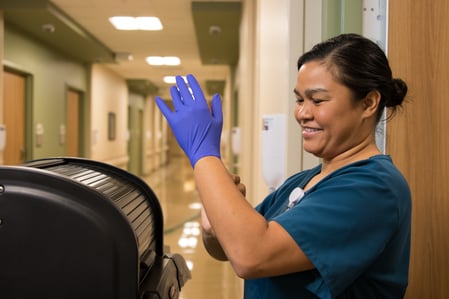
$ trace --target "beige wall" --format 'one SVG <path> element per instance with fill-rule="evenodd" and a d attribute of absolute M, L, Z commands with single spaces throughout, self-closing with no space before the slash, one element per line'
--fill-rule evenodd
<path fill-rule="evenodd" d="M 387 151 L 404 174 L 409 182 L 411 188 L 413 204 L 412 219 L 412 250 L 409 287 L 405 298 L 412 299 L 449 299 L 449 162 L 447 158 L 449 146 L 449 101 L 449 86 L 448 82 L 449 74 L 449 20 L 447 16 L 449 5 L 448 0 L 435 0 L 431 2 L 424 0 L 396 0 L 390 2 L 388 52 L 395 76 L 403 78 L 409 84 L 409 97 L 404 110 L 387 125 Z"/>
<path fill-rule="evenodd" d="M 299 127 L 294 118 L 293 113 L 295 102 L 293 94 L 293 89 L 296 84 L 296 61 L 305 49 L 321 39 L 321 12 L 321 1 L 301 0 L 264 1 L 243 1 L 243 15 L 241 31 L 241 41 L 240 58 L 238 71 L 239 105 L 239 125 L 241 129 L 241 152 L 239 156 L 239 173 L 247 186 L 247 198 L 253 204 L 257 204 L 270 192 L 262 176 L 261 155 L 262 116 L 266 114 L 285 114 L 287 121 L 287 138 L 285 146 L 287 152 L 285 161 L 286 177 L 305 168 L 316 165 L 318 160 L 303 153 Z M 303 17 L 308 19 L 307 27 L 304 27 Z"/>
<path fill-rule="evenodd" d="M 93 65 L 91 75 L 91 86 L 90 107 L 91 111 L 90 126 L 90 153 L 89 157 L 94 160 L 106 162 L 117 166 L 126 169 L 128 161 L 127 143 L 128 109 L 128 90 L 125 80 L 105 67 L 100 65 Z M 108 140 L 108 112 L 112 112 L 116 114 L 116 140 Z"/>
<path fill-rule="evenodd" d="M 155 106 L 155 102 L 153 100 L 148 104 L 154 107 L 152 109 L 153 113 L 152 116 L 153 124 L 152 143 L 152 147 L 150 150 L 151 159 L 150 160 L 150 164 L 152 165 L 152 169 L 156 169 L 160 166 L 165 164 L 168 160 L 167 154 L 175 145 L 170 143 L 171 137 L 173 137 L 171 130 L 168 129 L 168 123 L 162 115 L 159 109 Z"/>
<path fill-rule="evenodd" d="M 156 168 L 156 164 L 154 160 L 155 154 L 155 150 L 156 146 L 155 137 L 156 135 L 154 131 L 155 129 L 155 124 L 154 117 L 158 117 L 155 114 L 155 103 L 153 97 L 149 96 L 145 101 L 144 114 L 144 119 L 143 119 L 145 130 L 143 134 L 144 138 L 144 157 L 143 174 L 148 174 L 152 172 Z"/>

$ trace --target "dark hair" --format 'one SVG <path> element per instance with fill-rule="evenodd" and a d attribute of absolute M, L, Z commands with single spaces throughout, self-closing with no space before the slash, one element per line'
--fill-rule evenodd
<path fill-rule="evenodd" d="M 390 108 L 393 113 L 401 106 L 407 92 L 407 85 L 403 80 L 396 78 L 392 78 L 392 73 L 387 59 L 382 49 L 374 42 L 369 39 L 357 34 L 342 34 L 315 45 L 310 51 L 305 53 L 299 58 L 297 63 L 298 69 L 304 64 L 311 61 L 323 61 L 328 67 L 335 79 L 350 89 L 354 96 L 355 100 L 361 100 L 370 92 L 376 90 L 381 94 L 380 104 L 377 113 L 377 121 L 379 121 L 385 107 Z"/>

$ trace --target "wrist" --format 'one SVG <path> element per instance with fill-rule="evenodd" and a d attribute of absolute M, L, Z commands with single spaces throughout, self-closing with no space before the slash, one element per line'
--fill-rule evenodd
<path fill-rule="evenodd" d="M 221 163 L 221 156 L 218 154 L 212 154 L 210 155 L 206 155 L 199 158 L 195 160 L 191 160 L 191 164 L 193 169 L 195 169 L 198 164 L 199 166 L 199 163 L 208 163 L 208 161 L 220 161 Z"/>

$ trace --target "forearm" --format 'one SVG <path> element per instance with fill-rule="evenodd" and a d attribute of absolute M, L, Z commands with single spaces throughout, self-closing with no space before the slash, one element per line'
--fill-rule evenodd
<path fill-rule="evenodd" d="M 197 162 L 194 169 L 195 178 L 198 190 L 212 228 L 218 240 L 217 245 L 221 245 L 228 258 L 233 264 L 243 260 L 249 259 L 253 256 L 255 251 L 260 244 L 259 242 L 263 236 L 267 228 L 267 222 L 247 201 L 236 185 L 224 166 L 220 160 L 214 157 L 206 157 Z M 211 239 L 205 241 L 213 244 Z"/>
<path fill-rule="evenodd" d="M 201 210 L 201 219 L 202 235 L 202 239 L 204 246 L 209 254 L 216 259 L 222 261 L 226 261 L 228 260 L 221 246 L 216 237 L 204 208 L 204 206 Z"/>

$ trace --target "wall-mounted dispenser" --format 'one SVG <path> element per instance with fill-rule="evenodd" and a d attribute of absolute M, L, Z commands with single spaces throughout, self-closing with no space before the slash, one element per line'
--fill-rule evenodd
<path fill-rule="evenodd" d="M 271 191 L 273 191 L 285 180 L 286 176 L 286 115 L 281 114 L 262 115 L 262 136 L 261 141 L 262 151 L 262 172 L 265 182 Z"/>
<path fill-rule="evenodd" d="M 59 143 L 60 145 L 64 145 L 66 142 L 66 128 L 65 124 L 60 124 L 59 131 Z"/>
<path fill-rule="evenodd" d="M 37 123 L 35 127 L 35 143 L 37 147 L 39 147 L 43 145 L 44 129 L 44 127 L 42 123 Z"/>

